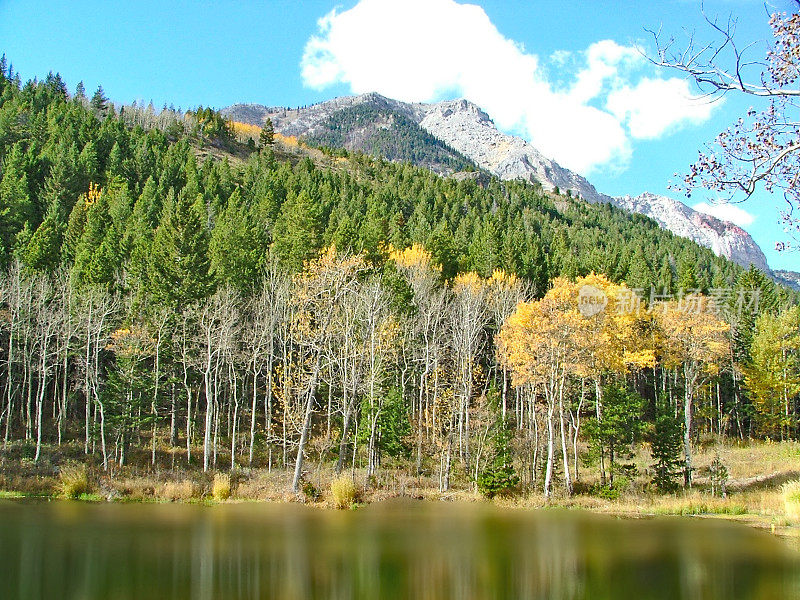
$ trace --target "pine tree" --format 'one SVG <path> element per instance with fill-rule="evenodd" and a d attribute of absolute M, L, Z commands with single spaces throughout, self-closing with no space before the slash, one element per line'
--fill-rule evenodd
<path fill-rule="evenodd" d="M 651 455 L 654 461 L 652 467 L 654 474 L 652 482 L 660 492 L 672 492 L 678 489 L 678 479 L 681 474 L 682 461 L 680 456 L 682 441 L 682 432 L 680 419 L 676 417 L 673 410 L 668 406 L 666 401 L 662 399 L 657 404 L 654 428 L 650 436 Z"/>
<path fill-rule="evenodd" d="M 605 387 L 603 394 L 602 420 L 589 420 L 586 425 L 585 431 L 591 445 L 597 453 L 601 447 L 608 452 L 609 462 L 609 488 L 613 489 L 614 483 L 614 476 L 620 469 L 618 463 L 620 459 L 629 459 L 633 456 L 631 450 L 641 439 L 644 423 L 642 419 L 643 407 L 643 399 L 636 392 L 629 390 L 621 384 L 613 384 Z"/>
<path fill-rule="evenodd" d="M 509 492 L 519 484 L 520 478 L 516 474 L 513 464 L 513 457 L 511 452 L 512 430 L 499 418 L 495 424 L 495 433 L 493 441 L 494 447 L 494 454 L 491 462 L 479 475 L 477 481 L 478 490 L 489 499 L 497 495 Z"/>
<path fill-rule="evenodd" d="M 267 118 L 267 119 L 262 128 L 259 137 L 259 149 L 263 150 L 270 147 L 274 144 L 274 126 L 271 118 Z"/>
<path fill-rule="evenodd" d="M 208 297 L 214 290 L 214 280 L 209 255 L 209 235 L 204 223 L 205 219 L 198 198 L 189 198 L 183 191 L 176 200 L 165 205 L 161 221 L 155 232 L 149 266 L 149 289 L 154 302 L 162 303 L 178 314 L 193 303 Z"/>
<path fill-rule="evenodd" d="M 45 218 L 27 242 L 18 249 L 18 255 L 22 263 L 33 270 L 50 272 L 54 271 L 60 263 L 60 251 L 63 239 L 62 222 L 57 205 L 52 203 Z"/>
<path fill-rule="evenodd" d="M 0 181 L 0 243 L 7 252 L 12 248 L 14 237 L 24 224 L 33 220 L 33 205 L 30 200 L 27 177 L 24 167 L 24 157 L 19 144 L 15 144 L 7 155 L 3 164 L 2 177 Z M 8 256 L 0 256 L 0 264 L 5 262 Z"/>
<path fill-rule="evenodd" d="M 108 104 L 108 98 L 106 97 L 102 86 L 98 86 L 98 87 L 91 99 L 90 106 L 96 117 L 103 118 L 109 113 Z"/>
<path fill-rule="evenodd" d="M 277 258 L 292 272 L 297 272 L 301 270 L 304 262 L 315 255 L 321 244 L 321 216 L 319 207 L 304 188 L 297 194 L 290 197 L 283 205 L 273 232 L 273 249 Z"/>
<path fill-rule="evenodd" d="M 210 242 L 211 264 L 214 272 L 219 281 L 229 283 L 242 293 L 252 292 L 255 286 L 259 285 L 269 252 L 266 232 L 251 212 L 242 204 L 239 192 L 235 191 L 231 196 L 224 210 L 218 215 Z"/>
<path fill-rule="evenodd" d="M 85 104 L 88 100 L 86 94 L 85 87 L 83 81 L 79 81 L 76 87 L 74 98 L 78 103 Z"/>

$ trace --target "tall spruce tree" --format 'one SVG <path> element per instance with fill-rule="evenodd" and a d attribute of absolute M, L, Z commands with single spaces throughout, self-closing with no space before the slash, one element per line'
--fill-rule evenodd
<path fill-rule="evenodd" d="M 150 292 L 154 301 L 162 303 L 178 313 L 193 303 L 208 297 L 214 290 L 214 282 L 209 253 L 209 235 L 205 223 L 205 218 L 201 197 L 192 198 L 182 192 L 175 201 L 170 201 L 165 205 L 161 221 L 155 232 L 148 271 Z"/>

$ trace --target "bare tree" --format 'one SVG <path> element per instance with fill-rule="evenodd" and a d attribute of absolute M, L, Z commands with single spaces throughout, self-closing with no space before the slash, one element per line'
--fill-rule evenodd
<path fill-rule="evenodd" d="M 308 262 L 302 274 L 297 278 L 293 298 L 298 308 L 293 326 L 293 334 L 301 351 L 302 358 L 298 361 L 303 366 L 301 394 L 304 406 L 304 413 L 296 457 L 292 488 L 295 493 L 299 491 L 305 450 L 310 434 L 316 393 L 322 371 L 329 338 L 332 334 L 335 314 L 343 298 L 357 282 L 357 277 L 366 267 L 362 256 L 349 257 L 337 255 L 335 248 L 331 247 L 322 253 L 318 259 Z"/>
<path fill-rule="evenodd" d="M 749 198 L 759 189 L 782 193 L 785 201 L 781 214 L 787 234 L 800 243 L 800 219 L 796 212 L 800 206 L 800 89 L 797 84 L 800 71 L 800 0 L 793 0 L 794 12 L 790 14 L 775 12 L 768 18 L 774 40 L 764 56 L 752 56 L 757 44 L 751 43 L 742 46 L 736 36 L 736 21 L 731 18 L 724 22 L 704 17 L 715 39 L 708 43 L 697 43 L 693 34 L 683 46 L 671 38 L 665 39 L 660 31 L 651 31 L 656 47 L 655 55 L 647 56 L 655 65 L 685 73 L 711 101 L 733 94 L 751 97 L 761 107 L 750 109 L 706 147 L 684 177 L 682 188 L 689 196 L 694 188 L 703 187 L 721 194 L 723 202 L 740 202 Z M 797 248 L 790 242 L 777 242 L 777 249 Z"/>
<path fill-rule="evenodd" d="M 201 304 L 197 309 L 198 341 L 201 350 L 199 354 L 199 364 L 203 377 L 203 383 L 206 407 L 203 447 L 203 471 L 208 471 L 212 458 L 212 452 L 216 457 L 216 435 L 214 435 L 214 446 L 212 450 L 212 429 L 216 429 L 216 419 L 219 409 L 218 404 L 219 382 L 223 367 L 231 361 L 235 345 L 236 327 L 239 319 L 238 296 L 231 287 L 222 287 L 211 298 Z"/>
<path fill-rule="evenodd" d="M 267 439 L 271 444 L 272 430 L 272 398 L 273 376 L 279 327 L 279 323 L 289 300 L 289 279 L 273 267 L 268 270 L 258 294 L 251 299 L 249 307 L 249 318 L 245 334 L 249 365 L 253 377 L 252 386 L 250 434 L 248 464 L 253 464 L 259 379 L 266 370 L 264 402 L 265 424 Z M 268 464 L 271 468 L 272 452 L 270 447 Z"/>

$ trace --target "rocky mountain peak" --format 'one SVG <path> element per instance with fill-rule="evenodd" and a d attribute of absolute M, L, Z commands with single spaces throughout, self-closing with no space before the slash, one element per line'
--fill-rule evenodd
<path fill-rule="evenodd" d="M 477 105 L 465 99 L 459 99 L 457 100 L 440 102 L 435 104 L 429 105 L 426 117 L 433 113 L 437 113 L 439 118 L 444 119 L 453 118 L 463 114 L 465 118 L 475 119 L 479 122 L 484 122 L 489 124 L 494 128 L 494 123 L 487 113 Z"/>

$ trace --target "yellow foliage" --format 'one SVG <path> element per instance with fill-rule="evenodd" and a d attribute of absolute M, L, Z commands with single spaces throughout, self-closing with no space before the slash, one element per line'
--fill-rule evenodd
<path fill-rule="evenodd" d="M 150 353 L 156 341 L 150 337 L 145 329 L 140 326 L 133 326 L 130 328 L 120 328 L 111 333 L 111 339 L 106 348 L 112 351 L 119 356 L 132 357 L 139 356 Z"/>
<path fill-rule="evenodd" d="M 247 139 L 257 139 L 259 136 L 262 128 L 256 125 L 249 124 L 236 121 L 233 121 L 229 123 L 233 132 L 239 141 L 243 141 Z"/>
<path fill-rule="evenodd" d="M 467 292 L 474 296 L 482 294 L 486 288 L 486 281 L 474 272 L 469 272 L 457 275 L 453 282 L 453 291 L 457 294 Z"/>
<path fill-rule="evenodd" d="M 519 303 L 514 313 L 506 320 L 496 339 L 500 362 L 511 369 L 515 385 L 528 383 L 553 385 L 553 381 L 568 375 L 598 379 L 606 372 L 624 372 L 631 368 L 653 367 L 657 358 L 655 329 L 652 317 L 637 305 L 629 303 L 632 293 L 626 286 L 611 282 L 605 275 L 592 273 L 573 282 L 563 278 L 555 278 L 551 288 L 541 300 Z M 489 280 L 501 280 L 503 276 L 499 274 Z"/>
<path fill-rule="evenodd" d="M 274 140 L 279 141 L 284 145 L 287 146 L 299 147 L 300 145 L 298 138 L 295 136 L 286 136 L 276 132 L 274 134 Z"/>
<path fill-rule="evenodd" d="M 514 274 L 509 274 L 501 269 L 495 269 L 488 280 L 488 284 L 493 287 L 504 289 L 515 287 L 519 282 L 519 278 Z"/>
<path fill-rule="evenodd" d="M 222 473 L 217 473 L 214 478 L 212 489 L 212 496 L 217 501 L 224 501 L 229 499 L 231 495 L 231 480 L 230 475 Z"/>
<path fill-rule="evenodd" d="M 340 509 L 346 509 L 356 502 L 358 495 L 358 490 L 350 475 L 344 474 L 331 481 L 330 488 L 332 498 L 336 507 Z"/>
<path fill-rule="evenodd" d="M 98 184 L 89 183 L 89 189 L 86 195 L 86 206 L 89 207 L 96 203 L 102 195 L 102 190 Z"/>
<path fill-rule="evenodd" d="M 577 311 L 577 287 L 566 279 L 558 278 L 543 299 L 529 302 L 521 302 L 503 326 L 496 339 L 499 357 L 502 363 L 510 368 L 515 386 L 528 383 L 552 386 L 578 364 L 577 340 L 585 338 L 582 331 L 586 319 Z"/>
<path fill-rule="evenodd" d="M 689 362 L 704 366 L 707 371 L 715 373 L 718 369 L 718 360 L 729 354 L 729 341 L 727 335 L 731 326 L 718 318 L 710 309 L 709 299 L 701 294 L 693 294 L 685 298 L 680 302 L 672 301 L 664 303 L 662 309 L 655 313 L 660 328 L 664 335 L 664 360 L 668 366 L 675 366 Z"/>
<path fill-rule="evenodd" d="M 415 244 L 410 247 L 400 250 L 391 249 L 390 254 L 390 258 L 396 263 L 398 267 L 407 269 L 416 268 L 431 268 L 439 271 L 440 269 L 433 261 L 431 253 L 423 246 L 419 244 Z"/>

